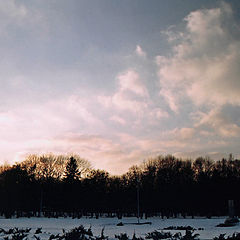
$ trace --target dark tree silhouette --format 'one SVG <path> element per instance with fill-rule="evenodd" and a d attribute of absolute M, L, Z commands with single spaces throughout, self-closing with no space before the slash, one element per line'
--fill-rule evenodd
<path fill-rule="evenodd" d="M 80 174 L 79 170 L 78 169 L 78 165 L 76 159 L 74 157 L 70 157 L 70 158 L 66 166 L 65 175 L 65 181 L 69 183 L 73 183 L 74 181 L 79 180 Z"/>
<path fill-rule="evenodd" d="M 184 216 L 189 215 L 198 215 L 207 216 L 227 214 L 227 199 L 235 200 L 236 214 L 240 215 L 240 195 L 237 190 L 240 186 L 240 161 L 231 157 L 214 162 L 207 158 L 198 158 L 194 161 L 179 159 L 170 155 L 157 157 L 137 166 L 133 166 L 124 174 L 120 176 L 111 176 L 107 171 L 91 169 L 89 162 L 76 155 L 67 158 L 66 155 L 55 156 L 51 155 L 33 155 L 19 165 L 0 167 L 0 214 L 9 217 L 15 213 L 17 217 L 26 216 L 38 216 L 40 210 L 44 216 L 53 217 L 67 214 L 73 217 L 80 217 L 84 215 L 98 216 L 104 212 L 111 216 L 116 214 L 119 218 L 124 215 L 129 216 L 136 216 L 136 191 L 138 186 L 140 197 L 140 218 L 145 212 L 146 216 L 157 215 L 173 217 L 180 213 Z"/>

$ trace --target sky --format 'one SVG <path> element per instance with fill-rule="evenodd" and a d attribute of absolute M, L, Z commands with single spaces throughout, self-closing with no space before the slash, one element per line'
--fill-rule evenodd
<path fill-rule="evenodd" d="M 240 157 L 240 6 L 239 0 L 224 1 L 192 0 L 123 0 L 119 1 L 107 0 L 67 0 L 7 0 L 0 0 L 0 152 L 0 163 L 21 161 L 29 154 L 53 153 L 58 154 L 76 153 L 91 162 L 93 167 L 107 170 L 114 175 L 126 172 L 131 165 L 138 164 L 157 155 L 173 154 L 178 157 L 193 158 L 200 156 L 209 156 L 214 159 L 221 159 L 231 153 L 236 157 Z"/>

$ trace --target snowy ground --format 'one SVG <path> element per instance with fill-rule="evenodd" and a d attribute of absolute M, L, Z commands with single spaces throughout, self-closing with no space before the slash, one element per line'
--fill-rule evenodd
<path fill-rule="evenodd" d="M 29 218 L 7 219 L 0 219 L 0 228 L 7 229 L 16 227 L 21 228 L 32 228 L 30 236 L 34 233 L 37 228 L 42 227 L 42 231 L 46 233 L 41 234 L 41 239 L 48 239 L 51 233 L 52 234 L 62 233 L 62 229 L 69 230 L 82 224 L 85 228 L 89 228 L 91 226 L 94 236 L 99 236 L 103 227 L 104 229 L 104 234 L 113 239 L 115 234 L 123 233 L 127 233 L 131 238 L 134 232 L 135 232 L 137 236 L 141 236 L 144 237 L 146 233 L 156 230 L 160 230 L 166 227 L 173 226 L 191 226 L 197 229 L 200 228 L 204 228 L 204 230 L 200 230 L 195 232 L 200 234 L 200 239 L 211 239 L 216 236 L 219 236 L 220 233 L 226 233 L 226 235 L 231 235 L 235 232 L 240 232 L 240 225 L 234 226 L 235 227 L 222 228 L 216 227 L 217 224 L 224 223 L 225 217 L 220 218 L 211 218 L 213 219 L 200 218 L 190 219 L 192 218 L 182 219 L 183 218 L 173 219 L 150 218 L 146 220 L 151 222 L 153 223 L 150 225 L 135 225 L 129 223 L 135 223 L 137 222 L 136 218 L 124 218 L 120 220 L 116 218 L 101 218 L 97 219 L 89 218 L 74 219 L 68 218 L 60 218 L 56 219 L 50 218 Z M 124 223 L 124 226 L 116 226 L 120 221 Z M 181 232 L 185 235 L 185 231 L 178 231 L 171 231 L 172 233 L 177 232 Z M 144 222 L 145 220 L 141 220 L 140 222 Z"/>

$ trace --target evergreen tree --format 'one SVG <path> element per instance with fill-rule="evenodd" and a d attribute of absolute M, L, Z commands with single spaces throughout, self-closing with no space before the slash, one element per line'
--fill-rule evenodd
<path fill-rule="evenodd" d="M 80 173 L 78 169 L 78 165 L 76 159 L 74 157 L 70 157 L 70 158 L 66 166 L 65 174 L 65 178 L 66 182 L 72 183 L 73 182 L 77 180 L 79 180 L 80 176 Z"/>

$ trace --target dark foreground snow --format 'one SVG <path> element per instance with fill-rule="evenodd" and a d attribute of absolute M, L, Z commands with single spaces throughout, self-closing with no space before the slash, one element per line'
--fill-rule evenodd
<path fill-rule="evenodd" d="M 7 229 L 16 227 L 19 228 L 31 228 L 30 237 L 32 236 L 37 228 L 42 227 L 42 231 L 43 233 L 39 235 L 42 239 L 48 239 L 51 234 L 62 234 L 62 229 L 69 230 L 82 225 L 86 228 L 92 227 L 91 228 L 93 232 L 94 236 L 99 236 L 104 227 L 104 235 L 109 236 L 110 239 L 114 237 L 115 234 L 126 233 L 131 237 L 135 231 L 136 236 L 140 236 L 144 237 L 146 233 L 151 232 L 155 230 L 161 230 L 166 227 L 173 226 L 191 226 L 197 229 L 202 228 L 205 230 L 196 230 L 195 233 L 200 233 L 200 239 L 211 239 L 216 236 L 222 233 L 226 233 L 226 235 L 231 235 L 235 232 L 240 232 L 240 225 L 232 227 L 224 228 L 219 228 L 215 226 L 220 223 L 224 223 L 225 217 L 220 218 L 214 218 L 210 219 L 202 218 L 198 218 L 190 219 L 192 218 L 182 219 L 183 218 L 173 219 L 150 218 L 146 220 L 153 223 L 150 225 L 135 225 L 129 223 L 135 223 L 137 222 L 136 218 L 124 218 L 120 220 L 116 218 L 101 218 L 97 219 L 89 218 L 74 219 L 68 218 L 60 218 L 56 219 L 52 218 L 26 218 L 0 219 L 0 228 Z M 185 231 L 174 230 L 169 232 L 181 232 L 184 236 Z M 124 223 L 124 226 L 116 226 L 120 221 Z M 4 237 L 0 235 L 0 240 Z M 144 219 L 139 222 L 145 222 Z"/>

